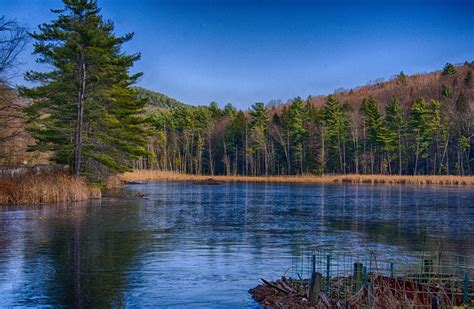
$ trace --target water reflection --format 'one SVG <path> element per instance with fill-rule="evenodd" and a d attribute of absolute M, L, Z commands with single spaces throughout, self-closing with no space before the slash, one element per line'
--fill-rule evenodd
<path fill-rule="evenodd" d="M 413 255 L 420 251 L 436 250 L 434 243 L 439 240 L 444 251 L 465 254 L 474 254 L 474 193 L 470 188 L 382 186 L 348 185 L 309 186 L 286 184 L 230 184 L 218 186 L 208 186 L 179 183 L 157 183 L 131 186 L 127 190 L 145 192 L 146 199 L 133 198 L 133 193 L 120 192 L 104 199 L 80 204 L 29 208 L 13 207 L 0 210 L 0 307 L 19 306 L 57 305 L 82 307 L 163 306 L 237 307 L 256 306 L 246 291 L 262 278 L 274 278 L 281 275 L 291 264 L 291 257 L 310 246 L 321 246 L 351 251 L 371 249 L 379 255 Z"/>
<path fill-rule="evenodd" d="M 11 208 L 1 213 L 1 226 L 0 275 L 0 289 L 1 293 L 0 304 L 7 306 L 12 305 L 28 306 L 49 305 L 74 305 L 78 307 L 119 307 L 125 303 L 126 271 L 146 235 L 138 231 L 123 231 L 120 217 L 106 216 L 102 207 L 113 207 L 113 202 L 102 205 L 101 200 L 82 203 L 22 209 Z M 138 227 L 141 220 L 138 203 L 128 205 L 129 211 L 121 213 L 128 223 Z"/>

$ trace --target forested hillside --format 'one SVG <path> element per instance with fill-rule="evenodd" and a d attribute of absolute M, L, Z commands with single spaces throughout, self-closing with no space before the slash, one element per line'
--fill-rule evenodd
<path fill-rule="evenodd" d="M 141 87 L 135 86 L 130 87 L 135 90 L 138 94 L 138 99 L 146 99 L 149 105 L 153 107 L 164 108 L 170 108 L 174 107 L 178 105 L 183 105 L 184 103 L 178 101 L 161 93 L 154 91 Z"/>
<path fill-rule="evenodd" d="M 149 110 L 148 117 L 155 128 L 147 149 L 152 153 L 135 164 L 141 168 L 155 168 L 197 174 L 282 175 L 338 173 L 423 174 L 472 174 L 474 169 L 473 134 L 474 128 L 473 113 L 474 93 L 472 77 L 473 62 L 457 66 L 448 64 L 439 72 L 409 76 L 402 72 L 387 82 L 379 81 L 370 85 L 347 90 L 339 89 L 333 95 L 293 99 L 290 103 L 278 106 L 255 103 L 249 111 L 239 111 L 229 103 L 221 110 L 215 102 L 207 106 L 196 107 L 182 104 L 167 104 L 170 108 Z"/>

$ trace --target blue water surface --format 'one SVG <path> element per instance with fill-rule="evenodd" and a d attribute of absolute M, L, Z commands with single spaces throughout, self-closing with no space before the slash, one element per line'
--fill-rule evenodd
<path fill-rule="evenodd" d="M 124 190 L 112 192 L 102 199 L 64 205 L 14 206 L 0 208 L 0 307 L 29 306 L 121 307 L 222 308 L 258 307 L 247 291 L 259 283 L 260 278 L 275 279 L 284 274 L 301 251 L 316 247 L 352 253 L 370 250 L 381 258 L 400 258 L 443 248 L 443 252 L 474 256 L 474 190 L 469 187 L 432 187 L 348 185 L 258 184 L 234 183 L 218 185 L 201 185 L 173 182 L 128 185 Z M 133 196 L 137 191 L 145 193 L 144 199 Z"/>

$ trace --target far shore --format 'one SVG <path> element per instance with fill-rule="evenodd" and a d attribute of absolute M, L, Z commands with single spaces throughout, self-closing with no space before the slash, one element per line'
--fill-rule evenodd
<path fill-rule="evenodd" d="M 321 176 L 313 175 L 289 176 L 227 176 L 193 175 L 167 171 L 153 170 L 137 170 L 122 174 L 111 180 L 111 185 L 118 185 L 121 183 L 128 183 L 150 181 L 174 181 L 211 183 L 228 182 L 270 183 L 302 183 L 317 184 L 344 183 L 385 184 L 399 184 L 422 185 L 464 185 L 470 186 L 474 185 L 474 176 L 435 175 L 360 175 L 356 174 L 336 175 L 325 175 Z"/>
<path fill-rule="evenodd" d="M 166 181 L 189 182 L 212 185 L 229 182 L 264 183 L 290 183 L 313 184 L 334 184 L 341 183 L 364 184 L 396 184 L 419 185 L 468 186 L 474 186 L 474 176 L 432 175 L 401 176 L 397 175 L 358 175 L 354 174 L 338 175 L 325 175 L 321 176 L 313 175 L 287 176 L 227 176 L 193 175 L 167 171 L 153 170 L 136 170 L 122 174 L 110 177 L 107 183 L 107 188 L 120 187 L 128 183 L 136 183 L 156 181 Z M 26 204 L 24 205 L 79 201 L 101 197 L 101 190 L 100 186 L 88 184 L 84 178 L 74 178 L 61 171 L 57 172 L 21 175 L 14 177 L 0 177 L 0 205 Z"/>

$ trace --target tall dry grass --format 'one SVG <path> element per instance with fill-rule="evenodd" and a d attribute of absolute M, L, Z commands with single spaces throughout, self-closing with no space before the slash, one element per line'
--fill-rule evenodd
<path fill-rule="evenodd" d="M 432 175 L 403 176 L 393 175 L 358 175 L 354 174 L 342 175 L 331 175 L 317 176 L 313 175 L 291 176 L 271 176 L 267 177 L 261 176 L 257 177 L 247 176 L 211 176 L 183 174 L 174 172 L 154 170 L 138 170 L 125 173 L 113 179 L 115 184 L 122 182 L 149 181 L 190 181 L 195 182 L 213 180 L 221 182 L 247 182 L 262 183 L 266 182 L 279 183 L 312 183 L 316 184 L 335 183 L 355 183 L 378 184 L 399 184 L 422 185 L 474 185 L 474 176 Z"/>
<path fill-rule="evenodd" d="M 99 188 L 88 185 L 84 179 L 71 177 L 63 173 L 52 173 L 48 174 L 29 174 L 14 178 L 8 178 L 0 179 L 0 204 L 33 204 L 52 203 L 78 201 L 86 200 L 90 198 L 101 198 L 101 192 Z"/>

